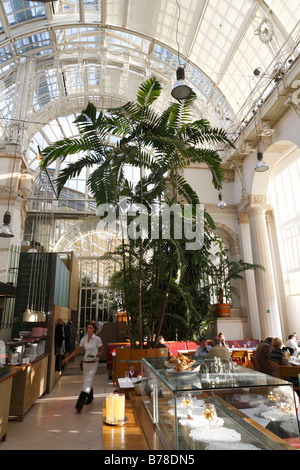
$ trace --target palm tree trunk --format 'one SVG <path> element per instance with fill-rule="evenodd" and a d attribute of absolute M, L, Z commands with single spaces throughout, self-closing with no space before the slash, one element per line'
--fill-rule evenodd
<path fill-rule="evenodd" d="M 142 320 L 142 260 L 143 256 L 142 245 L 142 227 L 140 227 L 140 233 L 139 254 L 139 276 L 138 291 L 139 289 L 138 296 L 139 318 L 139 338 L 140 348 L 143 348 L 143 341 Z M 141 210 L 142 212 L 143 198 L 142 177 L 142 166 L 140 163 L 140 174 L 141 196 Z M 139 146 L 139 153 L 140 155 L 141 148 L 140 143 Z"/>
<path fill-rule="evenodd" d="M 168 301 L 171 278 L 173 267 L 173 261 L 171 261 L 171 264 L 170 269 L 168 275 L 167 283 L 166 287 L 165 294 L 160 315 L 155 336 L 155 346 L 157 345 L 157 341 L 159 336 L 160 336 L 163 323 L 164 319 L 164 317 Z"/>
<path fill-rule="evenodd" d="M 131 346 L 133 347 L 134 345 L 134 340 L 132 334 L 132 329 L 131 325 L 130 312 L 128 307 L 127 296 L 127 289 L 126 285 L 127 281 L 126 264 L 125 246 L 124 241 L 124 237 L 122 237 L 123 257 L 123 271 L 124 291 L 124 303 L 126 312 L 128 329 L 128 333 L 130 341 Z"/>

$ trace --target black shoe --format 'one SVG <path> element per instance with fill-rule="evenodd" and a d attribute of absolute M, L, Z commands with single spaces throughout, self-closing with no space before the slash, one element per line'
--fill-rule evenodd
<path fill-rule="evenodd" d="M 87 393 L 86 393 L 82 391 L 79 396 L 76 404 L 75 407 L 78 413 L 80 413 L 85 403 L 87 397 Z"/>
<path fill-rule="evenodd" d="M 86 402 L 85 400 L 85 405 L 90 404 L 93 400 L 94 399 L 93 392 L 93 388 L 91 388 L 91 390 L 88 396 L 87 397 Z"/>

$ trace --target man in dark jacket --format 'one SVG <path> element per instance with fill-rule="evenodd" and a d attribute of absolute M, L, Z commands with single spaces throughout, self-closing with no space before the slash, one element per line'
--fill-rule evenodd
<path fill-rule="evenodd" d="M 268 359 L 271 359 L 271 354 L 272 348 L 271 343 L 272 341 L 272 337 L 268 337 L 263 341 L 259 344 L 255 352 L 255 355 L 263 373 L 270 375 L 272 375 L 272 372 L 268 363 Z"/>

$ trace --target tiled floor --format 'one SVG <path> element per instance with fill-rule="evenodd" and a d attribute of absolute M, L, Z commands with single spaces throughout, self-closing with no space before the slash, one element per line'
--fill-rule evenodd
<path fill-rule="evenodd" d="M 23 422 L 13 420 L 9 421 L 6 441 L 0 441 L 0 450 L 102 450 L 102 403 L 105 398 L 105 394 L 115 389 L 107 374 L 106 363 L 99 364 L 94 383 L 94 401 L 89 405 L 85 405 L 81 413 L 77 413 L 74 407 L 81 389 L 82 379 L 79 364 L 81 358 L 77 356 L 74 363 L 69 363 L 67 368 L 51 392 L 38 400 L 24 416 Z"/>

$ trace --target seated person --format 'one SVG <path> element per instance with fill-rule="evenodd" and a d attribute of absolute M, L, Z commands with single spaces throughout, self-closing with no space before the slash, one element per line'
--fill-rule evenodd
<path fill-rule="evenodd" d="M 229 350 L 221 345 L 221 341 L 219 336 L 217 336 L 212 339 L 214 346 L 209 350 L 207 355 L 210 356 L 217 357 L 224 361 L 231 362 L 231 356 Z"/>
<path fill-rule="evenodd" d="M 220 343 L 222 347 L 228 347 L 228 345 L 226 343 L 225 337 L 223 333 L 221 331 L 218 336 L 219 336 L 220 340 Z"/>
<path fill-rule="evenodd" d="M 279 365 L 289 365 L 288 359 L 287 359 L 283 350 L 283 343 L 281 339 L 276 337 L 272 339 L 272 343 L 271 344 L 273 349 L 271 351 L 270 355 L 270 359 L 279 363 Z"/>
<path fill-rule="evenodd" d="M 209 350 L 212 348 L 211 346 L 207 344 L 207 339 L 203 337 L 201 337 L 200 340 L 200 345 L 197 349 L 195 353 L 194 358 L 195 359 L 206 356 L 207 355 Z"/>
<path fill-rule="evenodd" d="M 283 344 L 281 339 L 279 338 L 273 338 L 272 341 L 272 345 L 273 349 L 271 352 L 271 360 L 279 363 L 279 365 L 285 365 L 289 366 L 290 365 L 288 359 L 287 359 L 283 350 Z M 284 377 L 284 381 L 285 380 L 292 382 L 294 385 L 298 386 L 298 379 L 294 377 Z"/>
<path fill-rule="evenodd" d="M 158 338 L 158 341 L 156 346 L 154 347 L 159 348 L 163 347 L 168 349 L 168 356 L 171 356 L 172 354 L 169 348 L 165 343 L 164 337 L 161 334 Z"/>
<path fill-rule="evenodd" d="M 271 357 L 271 353 L 272 349 L 271 343 L 273 338 L 272 337 L 268 337 L 263 341 L 259 344 L 255 352 L 254 353 L 257 360 L 260 366 L 262 372 L 269 375 L 272 375 L 272 372 L 268 363 L 268 358 L 270 361 Z"/>
<path fill-rule="evenodd" d="M 288 336 L 288 341 L 286 341 L 285 346 L 285 347 L 289 348 L 291 354 L 295 353 L 294 352 L 298 352 L 300 351 L 300 347 L 299 349 L 296 338 L 296 335 L 292 334 Z M 290 350 L 293 350 L 293 353 L 292 351 Z"/>

